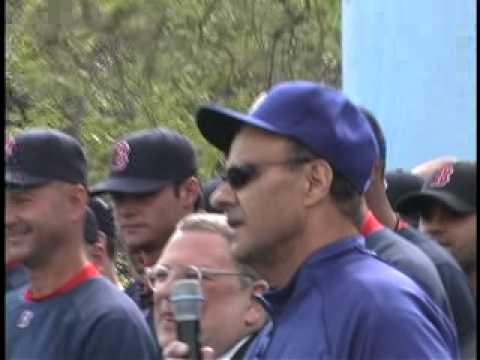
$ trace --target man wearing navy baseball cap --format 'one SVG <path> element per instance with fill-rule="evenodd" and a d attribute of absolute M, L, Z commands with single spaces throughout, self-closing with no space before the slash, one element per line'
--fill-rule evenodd
<path fill-rule="evenodd" d="M 366 109 L 360 108 L 364 115 L 371 126 L 375 137 L 381 150 L 372 178 L 372 182 L 366 194 L 367 205 L 375 217 L 386 227 L 390 229 L 403 238 L 400 242 L 408 241 L 427 255 L 435 266 L 446 293 L 453 317 L 452 319 L 456 329 L 459 346 L 462 350 L 476 330 L 476 306 L 465 275 L 457 262 L 451 254 L 425 234 L 412 227 L 397 213 L 393 210 L 385 191 L 385 176 L 387 143 L 380 124 L 373 114 Z M 407 262 L 408 269 L 405 273 L 409 275 L 417 270 L 411 264 L 415 261 L 411 253 L 404 257 Z M 426 279 L 430 288 L 437 282 L 433 279 L 427 279 L 428 273 L 421 269 L 421 278 Z M 403 257 L 397 251 L 393 251 L 393 264 Z M 418 182 L 412 186 L 413 191 L 416 185 L 420 191 L 424 181 L 412 178 Z M 425 283 L 415 276 L 410 276 L 421 286 Z M 381 257 L 382 251 L 378 251 L 378 255 Z M 370 240 L 367 238 L 367 248 Z M 431 296 L 434 301 L 436 296 Z M 431 291 L 426 293 L 432 295 Z M 387 193 L 390 186 L 388 184 Z"/>
<path fill-rule="evenodd" d="M 104 193 L 110 194 L 113 200 L 114 210 L 122 235 L 128 246 L 142 250 L 147 265 L 155 263 L 164 245 L 173 231 L 178 220 L 193 211 L 200 196 L 200 189 L 197 177 L 197 161 L 192 142 L 184 136 L 167 128 L 158 128 L 135 132 L 116 142 L 113 148 L 110 166 L 110 173 L 107 179 L 93 186 L 90 193 L 96 195 Z"/>
<path fill-rule="evenodd" d="M 419 229 L 436 239 L 453 254 L 469 278 L 471 288 L 476 292 L 476 178 L 476 162 L 458 161 L 445 164 L 436 170 L 425 183 L 420 191 L 413 192 L 400 199 L 397 206 L 404 211 L 410 211 L 414 210 L 420 213 Z"/>
<path fill-rule="evenodd" d="M 85 216 L 88 196 L 87 185 L 87 162 L 79 142 L 65 133 L 50 129 L 30 129 L 8 138 L 5 144 L 6 162 L 5 176 L 6 188 L 6 238 L 11 256 L 25 265 L 29 274 L 29 286 L 8 293 L 6 300 L 6 358 L 11 359 L 158 359 L 158 348 L 140 312 L 131 300 L 100 275 L 92 263 L 88 261 L 84 245 Z"/>
<path fill-rule="evenodd" d="M 94 264 L 100 273 L 108 279 L 119 288 L 123 290 L 123 287 L 117 275 L 115 265 L 117 250 L 117 241 L 115 225 L 112 207 L 105 201 L 98 197 L 92 197 L 88 202 L 86 226 L 85 236 L 87 253 L 90 259 Z"/>
<path fill-rule="evenodd" d="M 91 194 L 96 195 L 107 193 L 112 197 L 114 214 L 123 240 L 130 251 L 141 253 L 146 267 L 151 266 L 156 263 L 165 244 L 173 232 L 178 221 L 198 207 L 201 195 L 200 183 L 197 177 L 197 160 L 192 142 L 186 137 L 173 130 L 163 127 L 143 130 L 132 133 L 117 141 L 113 147 L 108 178 L 92 187 Z M 135 281 L 126 291 L 143 311 L 153 332 L 154 330 L 151 295 L 142 283 Z"/>
<path fill-rule="evenodd" d="M 445 315 L 411 279 L 376 258 L 365 248 L 364 239 L 357 231 L 362 220 L 361 195 L 367 189 L 378 149 L 369 125 L 357 108 L 341 93 L 329 87 L 306 81 L 291 81 L 277 84 L 246 114 L 216 106 L 202 106 L 196 116 L 198 127 L 208 141 L 228 155 L 225 180 L 211 196 L 212 205 L 224 211 L 234 232 L 232 247 L 234 256 L 255 268 L 275 289 L 264 296 L 273 325 L 265 328 L 249 350 L 245 358 L 292 359 L 368 359 L 455 358 L 457 354 L 455 332 Z M 163 351 L 167 355 L 179 355 L 182 345 L 173 343 Z"/>

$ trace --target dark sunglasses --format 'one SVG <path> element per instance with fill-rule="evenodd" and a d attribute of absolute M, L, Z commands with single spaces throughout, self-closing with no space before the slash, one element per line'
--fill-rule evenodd
<path fill-rule="evenodd" d="M 227 182 L 235 191 L 243 188 L 256 178 L 260 176 L 262 170 L 269 167 L 282 166 L 289 166 L 307 163 L 314 160 L 314 158 L 294 158 L 282 161 L 270 162 L 265 162 L 247 163 L 240 165 L 235 165 L 228 168 L 222 173 L 220 175 L 221 179 Z"/>

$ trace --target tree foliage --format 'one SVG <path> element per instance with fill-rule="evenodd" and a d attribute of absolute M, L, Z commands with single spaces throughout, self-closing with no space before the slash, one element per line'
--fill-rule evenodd
<path fill-rule="evenodd" d="M 298 78 L 313 79 L 335 85 L 339 85 L 339 0 L 154 0 L 8 0 L 6 4 L 7 18 L 7 46 L 6 59 L 7 81 L 7 125 L 16 128 L 39 126 L 58 127 L 81 139 L 88 152 L 91 168 L 91 180 L 96 181 L 106 174 L 110 147 L 114 140 L 134 130 L 162 125 L 176 129 L 192 138 L 201 156 L 202 178 L 211 176 L 219 155 L 199 135 L 191 118 L 199 104 L 214 101 L 243 110 L 247 109 L 256 95 L 277 81 Z"/>
<path fill-rule="evenodd" d="M 340 0 L 45 0 L 6 0 L 6 98 L 8 131 L 36 126 L 60 128 L 78 138 L 84 145 L 89 159 L 91 184 L 107 174 L 111 145 L 118 138 L 138 129 L 166 126 L 180 131 L 192 139 L 200 155 L 201 177 L 205 180 L 212 176 L 221 157 L 200 135 L 193 121 L 193 114 L 200 104 L 215 102 L 245 111 L 259 93 L 280 80 L 295 79 L 311 79 L 338 86 L 340 81 L 339 38 Z"/>

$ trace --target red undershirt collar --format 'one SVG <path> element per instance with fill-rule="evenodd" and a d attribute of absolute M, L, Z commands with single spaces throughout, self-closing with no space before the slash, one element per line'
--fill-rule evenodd
<path fill-rule="evenodd" d="M 370 210 L 369 210 L 364 218 L 364 220 L 360 231 L 363 236 L 368 236 L 372 233 L 385 227 L 376 219 L 376 218 Z"/>
<path fill-rule="evenodd" d="M 404 220 L 403 220 L 400 216 L 399 221 L 396 231 L 404 229 L 409 227 L 410 226 L 408 222 Z"/>
<path fill-rule="evenodd" d="M 79 273 L 75 275 L 69 280 L 59 288 L 48 294 L 40 296 L 34 296 L 30 288 L 27 289 L 24 296 L 26 301 L 42 301 L 67 292 L 89 279 L 100 275 L 95 266 L 91 263 L 88 263 Z"/>
<path fill-rule="evenodd" d="M 7 262 L 6 266 L 6 270 L 9 271 L 10 271 L 14 268 L 20 264 L 18 261 L 13 260 L 8 262 Z"/>

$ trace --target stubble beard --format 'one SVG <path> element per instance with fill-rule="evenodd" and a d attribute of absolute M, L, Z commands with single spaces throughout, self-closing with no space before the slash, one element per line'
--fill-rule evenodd
<path fill-rule="evenodd" d="M 173 228 L 170 234 L 168 231 L 156 234 L 152 234 L 149 236 L 142 239 L 133 239 L 129 240 L 128 238 L 124 238 L 124 242 L 132 251 L 137 252 L 151 253 L 155 253 L 162 250 L 165 246 L 170 236 L 173 232 Z"/>
<path fill-rule="evenodd" d="M 235 258 L 240 262 L 250 266 L 254 268 L 254 269 L 261 268 L 272 265 L 275 261 L 275 257 L 273 255 L 272 247 L 274 246 L 274 242 L 270 241 L 263 243 L 258 243 L 250 242 L 247 247 L 242 248 L 240 239 L 235 239 L 232 245 L 232 253 Z"/>
<path fill-rule="evenodd" d="M 50 235 L 48 242 L 44 243 L 37 241 L 32 247 L 29 254 L 21 261 L 27 268 L 32 270 L 41 269 L 48 265 L 50 259 L 52 258 L 56 251 L 61 251 L 61 242 L 66 240 L 62 239 L 63 235 L 58 234 L 54 236 Z"/>
<path fill-rule="evenodd" d="M 289 259 L 295 250 L 296 235 L 300 233 L 298 227 L 291 227 L 275 233 L 278 235 L 273 235 L 269 238 L 257 238 L 257 241 L 250 241 L 244 246 L 238 246 L 243 243 L 239 238 L 235 239 L 232 244 L 232 252 L 234 257 L 240 262 L 250 266 L 262 275 L 271 270 L 288 263 Z"/>

